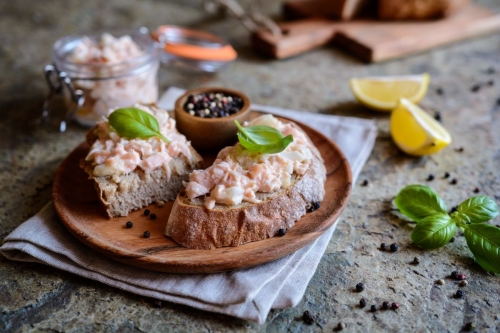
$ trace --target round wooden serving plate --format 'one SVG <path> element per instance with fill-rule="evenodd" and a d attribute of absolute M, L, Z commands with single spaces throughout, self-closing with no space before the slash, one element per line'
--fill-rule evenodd
<path fill-rule="evenodd" d="M 153 204 L 146 208 L 156 215 L 157 219 L 153 220 L 143 215 L 144 209 L 133 212 L 126 217 L 109 218 L 98 200 L 92 181 L 87 178 L 87 174 L 79 167 L 79 161 L 87 155 L 89 147 L 85 142 L 79 145 L 63 162 L 57 172 L 53 186 L 53 199 L 57 213 L 65 226 L 77 239 L 96 251 L 112 259 L 131 265 L 150 270 L 177 273 L 211 273 L 246 268 L 272 261 L 287 255 L 303 247 L 316 239 L 336 221 L 346 204 L 351 190 L 352 177 L 349 165 L 345 157 L 337 146 L 319 132 L 299 123 L 322 154 L 327 171 L 326 194 L 320 209 L 305 215 L 282 237 L 275 237 L 235 247 L 227 247 L 210 250 L 196 250 L 182 247 L 162 234 L 172 206 L 172 201 L 163 207 Z M 204 156 L 207 166 L 212 163 L 214 156 Z M 125 228 L 126 221 L 133 221 L 133 227 L 129 229 Z M 144 238 L 143 234 L 146 230 L 150 232 L 150 238 Z"/>

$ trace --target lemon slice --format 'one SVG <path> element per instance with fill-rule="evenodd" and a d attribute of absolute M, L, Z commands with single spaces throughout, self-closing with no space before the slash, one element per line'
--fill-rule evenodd
<path fill-rule="evenodd" d="M 403 151 L 408 154 L 418 156 L 422 156 L 435 153 L 439 151 L 450 144 L 452 140 L 451 136 L 443 126 L 418 106 L 406 99 L 402 98 L 398 107 L 392 112 L 390 120 L 390 129 L 392 137 L 397 146 Z"/>
<path fill-rule="evenodd" d="M 358 101 L 370 108 L 382 111 L 390 111 L 396 108 L 401 98 L 406 98 L 412 102 L 416 103 L 423 99 L 427 91 L 430 79 L 429 74 L 425 73 L 420 75 L 382 77 L 354 78 L 350 80 L 350 88 Z"/>

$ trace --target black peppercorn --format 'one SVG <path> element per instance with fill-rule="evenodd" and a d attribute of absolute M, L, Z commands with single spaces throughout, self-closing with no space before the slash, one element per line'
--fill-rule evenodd
<path fill-rule="evenodd" d="M 311 311 L 306 310 L 303 314 L 303 321 L 308 325 L 312 325 L 314 322 L 314 316 L 309 312 Z"/>
<path fill-rule="evenodd" d="M 149 238 L 150 236 L 150 232 L 149 231 L 145 231 L 143 234 L 144 238 Z"/>
<path fill-rule="evenodd" d="M 455 294 L 455 298 L 462 298 L 464 295 L 465 294 L 464 291 L 459 289 L 460 290 L 457 290 Z"/>
<path fill-rule="evenodd" d="M 444 92 L 442 88 L 441 89 L 440 87 L 436 89 L 436 94 L 439 95 L 443 95 Z"/>
<path fill-rule="evenodd" d="M 495 81 L 491 80 L 487 82 L 488 86 L 494 86 L 494 82 Z"/>
<path fill-rule="evenodd" d="M 286 229 L 282 228 L 283 229 L 279 229 L 278 232 L 278 236 L 282 237 L 283 236 L 286 234 Z"/>
<path fill-rule="evenodd" d="M 429 175 L 426 180 L 429 181 L 435 180 L 433 179 L 435 178 L 433 174 L 429 174 Z"/>
<path fill-rule="evenodd" d="M 390 248 L 391 252 L 395 252 L 398 251 L 398 247 L 397 243 L 394 243 L 390 245 Z"/>
<path fill-rule="evenodd" d="M 477 187 L 472 191 L 477 194 L 478 193 L 480 192 L 480 189 Z"/>
<path fill-rule="evenodd" d="M 368 180 L 365 179 L 362 183 L 361 185 L 363 186 L 367 186 L 369 184 Z"/>
<path fill-rule="evenodd" d="M 153 220 L 155 220 L 157 218 L 156 214 L 152 213 L 150 215 L 150 219 Z"/>
<path fill-rule="evenodd" d="M 360 308 L 362 308 L 366 307 L 367 303 L 365 299 L 363 297 L 361 300 L 360 298 L 359 304 Z"/>
<path fill-rule="evenodd" d="M 472 322 L 468 322 L 468 324 L 467 322 L 464 328 L 467 331 L 471 331 L 475 329 L 476 328 L 476 324 Z"/>
<path fill-rule="evenodd" d="M 450 177 L 450 173 L 449 172 L 445 172 L 444 177 L 445 178 L 449 178 Z"/>
<path fill-rule="evenodd" d="M 475 93 L 479 91 L 481 89 L 481 85 L 480 84 L 476 84 L 471 87 L 471 91 Z"/>
<path fill-rule="evenodd" d="M 359 282 L 356 286 L 356 291 L 358 292 L 362 292 L 365 288 L 364 284 L 360 282 L 360 284 Z"/>
<path fill-rule="evenodd" d="M 491 75 L 492 74 L 496 73 L 495 72 L 495 68 L 491 67 L 487 69 L 486 73 Z"/>
<path fill-rule="evenodd" d="M 458 211 L 458 206 L 453 206 L 450 211 L 450 214 Z"/>
<path fill-rule="evenodd" d="M 450 275 L 452 279 L 458 280 L 459 273 L 456 271 L 452 271 L 451 275 Z"/>
<path fill-rule="evenodd" d="M 126 228 L 132 228 L 133 224 L 131 221 L 127 221 L 126 224 Z"/>
<path fill-rule="evenodd" d="M 461 153 L 465 150 L 464 149 L 463 147 L 458 147 L 460 148 L 456 148 L 455 151 Z"/>
<path fill-rule="evenodd" d="M 147 208 L 144 212 L 144 216 L 148 216 L 150 214 L 150 210 L 148 209 Z"/>
<path fill-rule="evenodd" d="M 440 112 L 436 112 L 434 116 L 434 119 L 439 122 L 441 122 L 442 118 Z"/>
<path fill-rule="evenodd" d="M 457 183 L 457 179 L 455 178 L 451 180 L 450 183 L 452 185 L 456 185 Z"/>
<path fill-rule="evenodd" d="M 388 310 L 390 306 L 389 307 L 389 302 L 385 301 L 382 303 L 382 307 L 384 310 Z"/>
<path fill-rule="evenodd" d="M 372 312 L 376 312 L 377 310 L 377 306 L 375 305 L 371 305 L 370 311 Z"/>
<path fill-rule="evenodd" d="M 417 265 L 421 262 L 420 261 L 418 257 L 414 257 L 413 262 L 413 264 Z"/>
<path fill-rule="evenodd" d="M 387 251 L 388 247 L 388 245 L 384 242 L 385 243 L 381 243 L 380 248 L 380 250 L 385 251 Z"/>
<path fill-rule="evenodd" d="M 320 208 L 320 202 L 314 202 L 312 205 L 314 208 L 316 210 Z"/>

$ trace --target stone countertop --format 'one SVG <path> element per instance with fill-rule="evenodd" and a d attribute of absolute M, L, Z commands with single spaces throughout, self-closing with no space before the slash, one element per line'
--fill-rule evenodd
<path fill-rule="evenodd" d="M 86 129 L 70 123 L 66 133 L 60 134 L 54 129 L 35 125 L 47 89 L 41 73 L 43 65 L 49 63 L 52 45 L 58 37 L 83 31 L 142 26 L 153 28 L 161 24 L 177 24 L 212 31 L 226 38 L 239 52 L 238 60 L 217 75 L 187 73 L 163 67 L 159 74 L 161 92 L 171 85 L 187 88 L 209 85 L 227 86 L 244 91 L 256 103 L 321 113 L 375 119 L 380 130 L 374 150 L 360 177 L 327 250 L 299 305 L 291 309 L 271 311 L 266 323 L 262 325 L 135 295 L 41 265 L 12 262 L 0 256 L 0 331 L 11 332 L 115 332 L 171 331 L 176 332 L 259 332 L 290 331 L 332 332 L 339 322 L 346 323 L 346 332 L 460 332 L 468 322 L 476 322 L 478 332 L 500 332 L 500 279 L 485 272 L 473 259 L 462 236 L 457 234 L 455 241 L 436 251 L 422 251 L 410 242 L 411 225 L 399 218 L 391 205 L 391 200 L 403 186 L 416 183 L 429 185 L 440 194 L 451 208 L 472 195 L 475 188 L 500 202 L 500 51 L 500 34 L 456 44 L 399 60 L 367 65 L 331 47 L 324 47 L 287 60 L 275 61 L 263 58 L 251 52 L 247 31 L 231 18 L 222 20 L 203 11 L 199 1 L 132 1 L 65 1 L 61 0 L 41 1 L 18 0 L 0 2 L 0 108 L 4 116 L 0 124 L 0 239 L 4 238 L 21 223 L 41 209 L 51 199 L 51 185 L 58 166 L 67 154 L 83 140 Z M 427 72 L 432 76 L 429 92 L 420 105 L 441 114 L 443 123 L 454 138 L 452 145 L 436 155 L 420 158 L 410 157 L 400 152 L 390 139 L 388 114 L 372 112 L 356 103 L 348 87 L 348 78 L 372 75 L 394 75 Z M 453 299 L 458 284 L 447 277 L 454 270 L 467 274 L 468 282 L 463 299 Z M 380 306 L 383 301 L 399 302 L 400 310 L 371 313 L 367 310 L 373 304 Z M 263 12 L 277 16 L 280 9 L 280 1 L 263 3 Z M 382 242 L 399 244 L 399 252 L 383 252 L 378 249 Z M 306 325 L 301 318 L 306 309 L 316 317 L 314 325 Z M 362 281 L 367 289 L 356 294 L 354 286 Z M 358 305 L 361 296 L 368 301 L 368 308 L 360 309 Z M 494 7 L 495 0 L 483 0 L 476 3 Z M 483 84 L 478 92 L 471 92 L 471 86 Z M 419 265 L 410 264 L 415 256 L 421 260 Z M 436 285 L 435 280 L 445 279 L 445 285 Z M 426 180 L 431 173 L 436 177 L 432 182 Z M 452 178 L 458 179 L 456 185 L 449 184 Z M 368 186 L 360 186 L 367 179 Z M 492 224 L 500 224 L 498 217 Z M 443 178 L 446 171 L 451 177 Z"/>

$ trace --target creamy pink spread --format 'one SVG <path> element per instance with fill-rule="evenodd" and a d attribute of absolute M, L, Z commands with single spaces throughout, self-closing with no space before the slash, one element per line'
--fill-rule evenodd
<path fill-rule="evenodd" d="M 213 208 L 215 204 L 236 205 L 244 202 L 257 203 L 256 192 L 271 193 L 291 185 L 293 174 L 303 175 L 311 164 L 312 154 L 309 148 L 310 142 L 302 131 L 288 123 L 284 123 L 270 115 L 264 115 L 255 119 L 247 125 L 264 125 L 276 128 L 285 135 L 293 134 L 294 140 L 283 152 L 275 154 L 265 154 L 250 152 L 238 143 L 234 146 L 227 147 L 220 151 L 213 165 L 204 170 L 196 170 L 191 173 L 189 181 L 185 183 L 187 198 L 193 199 L 204 195 L 204 205 L 209 209 Z"/>
<path fill-rule="evenodd" d="M 157 120 L 162 134 L 171 141 L 167 143 L 159 138 L 155 137 L 147 139 L 127 139 L 120 137 L 117 133 L 113 131 L 106 118 L 97 124 L 97 130 L 98 140 L 92 145 L 85 161 L 91 161 L 94 166 L 93 172 L 94 176 L 102 176 L 119 175 L 128 173 L 139 167 L 147 173 L 162 166 L 169 172 L 168 164 L 171 159 L 178 156 L 183 155 L 189 158 L 191 157 L 190 142 L 175 129 L 175 120 L 169 117 L 167 111 L 156 108 L 137 104 L 133 106 L 152 114 Z"/>

